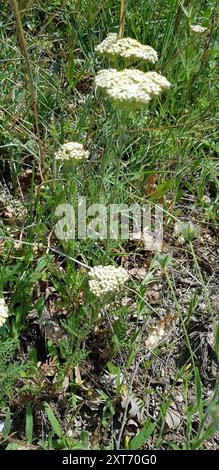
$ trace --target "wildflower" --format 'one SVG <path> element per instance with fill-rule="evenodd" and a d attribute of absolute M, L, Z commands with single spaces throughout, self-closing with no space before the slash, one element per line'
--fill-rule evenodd
<path fill-rule="evenodd" d="M 83 145 L 77 142 L 68 142 L 70 143 L 63 144 L 58 151 L 55 156 L 55 159 L 58 160 L 64 161 L 69 160 L 84 160 L 88 159 L 89 155 L 89 151 L 84 150 Z"/>
<path fill-rule="evenodd" d="M 120 267 L 115 267 L 110 265 L 104 266 L 99 265 L 99 266 L 92 268 L 89 273 L 90 278 L 89 283 L 89 287 L 91 292 L 98 297 L 101 297 L 107 294 L 119 291 L 128 279 L 128 274 L 124 268 Z"/>
<path fill-rule="evenodd" d="M 149 62 L 153 64 L 158 61 L 158 56 L 156 51 L 151 47 L 147 45 L 143 45 L 134 39 L 128 38 L 117 39 L 117 33 L 110 33 L 95 49 L 96 52 L 109 58 L 121 57 L 125 59 L 138 60 L 143 60 Z"/>
<path fill-rule="evenodd" d="M 160 94 L 163 90 L 168 89 L 171 85 L 167 79 L 161 75 L 155 72 L 149 72 L 145 73 L 141 71 L 133 69 L 126 69 L 122 71 L 118 71 L 115 69 L 103 69 L 98 72 L 95 78 L 95 83 L 115 104 L 128 106 L 130 104 L 136 107 L 140 107 L 148 103 L 152 97 Z"/>
<path fill-rule="evenodd" d="M 155 84 L 162 90 L 160 91 L 170 88 L 171 85 L 169 81 L 163 76 L 154 71 L 149 72 L 145 73 L 146 77 L 146 80 L 150 80 Z"/>
<path fill-rule="evenodd" d="M 196 33 L 200 33 L 201 34 L 206 32 L 209 30 L 205 27 L 200 26 L 202 25 L 191 25 L 191 30 Z"/>
<path fill-rule="evenodd" d="M 8 308 L 6 304 L 5 303 L 5 302 L 4 298 L 1 298 L 0 301 L 0 327 L 2 327 L 5 323 L 8 317 Z"/>

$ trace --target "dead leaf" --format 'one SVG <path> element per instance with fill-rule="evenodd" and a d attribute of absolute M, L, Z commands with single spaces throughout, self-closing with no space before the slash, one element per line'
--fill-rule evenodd
<path fill-rule="evenodd" d="M 83 384 L 83 380 L 81 378 L 80 370 L 78 364 L 77 367 L 76 365 L 74 369 L 75 375 L 75 383 L 80 386 L 81 385 Z"/>
<path fill-rule="evenodd" d="M 145 342 L 145 345 L 148 350 L 152 350 L 156 348 L 170 333 L 172 328 L 173 328 L 175 318 L 176 318 L 174 314 L 170 312 L 165 318 L 159 321 L 156 325 L 152 325 L 149 329 L 148 332 L 148 336 Z"/>
<path fill-rule="evenodd" d="M 121 401 L 121 407 L 125 409 L 128 405 L 128 415 L 132 418 L 137 418 L 139 422 L 141 422 L 143 418 L 144 408 L 144 403 L 141 399 L 137 397 L 132 393 L 127 392 L 125 396 L 124 394 L 123 397 Z"/>
<path fill-rule="evenodd" d="M 156 184 L 158 179 L 158 175 L 156 174 L 151 174 L 146 180 L 144 186 L 144 191 L 146 195 L 146 196 L 150 196 L 156 189 L 157 185 Z"/>
<path fill-rule="evenodd" d="M 175 403 L 174 402 L 168 410 L 165 416 L 165 422 L 169 429 L 174 429 L 179 428 L 179 427 L 181 423 L 181 418 L 179 412 L 177 411 Z"/>

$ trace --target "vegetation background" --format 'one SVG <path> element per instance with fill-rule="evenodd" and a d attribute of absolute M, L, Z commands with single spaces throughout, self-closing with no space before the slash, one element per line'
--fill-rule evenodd
<path fill-rule="evenodd" d="M 217 449 L 219 440 L 217 358 L 219 354 L 219 333 L 216 327 L 219 306 L 217 248 L 218 204 L 218 1 L 195 0 L 126 0 L 124 35 L 156 48 L 160 59 L 154 67 L 137 64 L 142 71 L 155 70 L 165 75 L 172 85 L 169 91 L 151 102 L 147 109 L 130 115 L 123 151 L 119 146 L 119 129 L 125 117 L 94 91 L 94 77 L 98 70 L 110 67 L 109 61 L 96 56 L 94 49 L 110 32 L 118 32 L 120 21 L 120 2 L 115 0 L 23 0 L 9 2 L 1 1 L 0 140 L 0 297 L 4 296 L 10 312 L 9 320 L 0 330 L 0 445 L 2 449 L 76 448 L 101 449 L 125 448 L 188 449 Z M 54 234 L 57 204 L 68 202 L 76 207 L 78 193 L 87 196 L 88 205 L 99 202 L 107 205 L 115 199 L 120 203 L 163 203 L 165 236 L 162 253 L 146 252 L 140 242 L 119 240 L 80 240 L 58 241 Z M 79 263 L 89 266 L 104 265 L 123 265 L 131 275 L 128 286 L 117 299 L 98 300 L 88 290 L 88 270 Z M 86 165 L 57 170 L 54 157 L 59 145 L 70 141 L 80 141 L 91 154 Z M 166 330 L 165 339 L 149 351 L 146 347 L 148 337 L 164 326 Z M 192 237 L 185 225 L 184 239 L 176 233 L 176 222 L 193 222 L 196 230 Z M 204 34 L 193 34 L 190 24 L 200 24 L 208 29 Z M 115 159 L 120 152 L 120 173 L 117 179 Z M 17 2 L 20 14 L 16 16 Z"/>

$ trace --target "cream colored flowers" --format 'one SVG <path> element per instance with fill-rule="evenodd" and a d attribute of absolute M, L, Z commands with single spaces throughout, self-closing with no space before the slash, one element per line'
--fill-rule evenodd
<path fill-rule="evenodd" d="M 90 280 L 89 281 L 89 287 L 91 292 L 98 297 L 101 297 L 107 294 L 114 293 L 118 292 L 123 286 L 128 279 L 128 273 L 124 268 L 120 267 L 115 267 L 110 265 L 108 266 L 103 266 L 99 265 L 99 266 L 92 268 L 89 273 Z"/>
<path fill-rule="evenodd" d="M 209 30 L 205 27 L 200 26 L 202 25 L 191 25 L 191 30 L 196 33 L 200 33 L 201 34 L 208 31 Z"/>
<path fill-rule="evenodd" d="M 5 302 L 4 298 L 1 298 L 0 301 L 0 327 L 2 327 L 5 323 L 8 317 L 8 308 L 6 304 L 5 303 Z"/>
<path fill-rule="evenodd" d="M 124 105 L 131 104 L 140 107 L 149 103 L 152 97 L 160 94 L 163 90 L 168 89 L 171 85 L 165 77 L 155 72 L 149 72 L 145 73 L 139 70 L 131 69 L 126 69 L 122 71 L 119 71 L 115 69 L 103 69 L 98 72 L 95 78 L 95 85 L 99 88 L 115 103 Z"/>
<path fill-rule="evenodd" d="M 89 152 L 85 150 L 84 151 L 83 145 L 77 142 L 68 142 L 70 143 L 63 144 L 58 151 L 55 156 L 55 159 L 58 160 L 64 161 L 69 160 L 77 160 L 75 161 L 83 160 L 87 160 L 89 156 Z"/>
<path fill-rule="evenodd" d="M 110 33 L 95 49 L 96 52 L 100 54 L 110 58 L 121 57 L 125 59 L 136 60 L 143 60 L 154 64 L 158 60 L 158 56 L 156 51 L 152 47 L 145 45 L 143 45 L 134 39 L 128 38 L 117 39 L 117 33 Z"/>

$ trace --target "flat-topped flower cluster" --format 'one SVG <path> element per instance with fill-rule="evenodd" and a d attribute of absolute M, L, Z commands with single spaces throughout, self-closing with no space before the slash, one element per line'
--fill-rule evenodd
<path fill-rule="evenodd" d="M 116 105 L 125 107 L 129 106 L 131 110 L 147 105 L 153 96 L 158 96 L 161 92 L 170 88 L 171 84 L 165 77 L 155 72 L 149 72 L 145 73 L 139 70 L 127 68 L 121 71 L 114 68 L 100 70 L 95 77 L 95 85 Z M 140 43 L 134 39 L 130 38 L 126 38 L 118 39 L 116 33 L 111 33 L 95 49 L 98 53 L 109 58 L 114 59 L 119 57 L 123 59 L 136 60 L 143 60 L 154 64 L 158 59 L 157 52 L 151 47 Z"/>
<path fill-rule="evenodd" d="M 136 61 L 137 60 L 143 60 L 150 63 L 154 64 L 158 60 L 158 56 L 156 51 L 151 47 L 147 45 L 143 45 L 134 39 L 130 38 L 125 38 L 117 39 L 117 33 L 110 33 L 95 49 L 96 52 L 109 58 L 113 59 L 117 57 L 122 57 L 122 58 Z"/>
<path fill-rule="evenodd" d="M 127 272 L 124 268 L 120 267 L 115 267 L 111 265 L 104 266 L 100 265 L 90 269 L 89 275 L 90 279 L 89 282 L 89 287 L 91 292 L 98 297 L 101 297 L 107 294 L 119 292 L 121 288 L 122 288 L 129 277 Z"/>
<path fill-rule="evenodd" d="M 69 142 L 62 145 L 56 154 L 55 157 L 56 160 L 64 161 L 69 160 L 73 160 L 77 161 L 82 160 L 87 160 L 89 157 L 89 152 L 85 150 L 84 151 L 83 145 L 77 142 Z"/>
<path fill-rule="evenodd" d="M 95 84 L 115 103 L 126 104 L 127 102 L 131 103 L 135 106 L 140 107 L 148 103 L 153 96 L 157 96 L 164 90 L 170 88 L 171 84 L 165 77 L 155 72 L 149 72 L 145 73 L 139 70 L 133 69 L 127 69 L 120 71 L 113 69 L 103 69 L 98 72 L 95 78 Z"/>
<path fill-rule="evenodd" d="M 196 24 L 198 25 L 191 25 L 191 30 L 196 33 L 200 33 L 201 34 L 206 32 L 209 30 L 205 27 L 201 27 L 203 26 Z"/>

